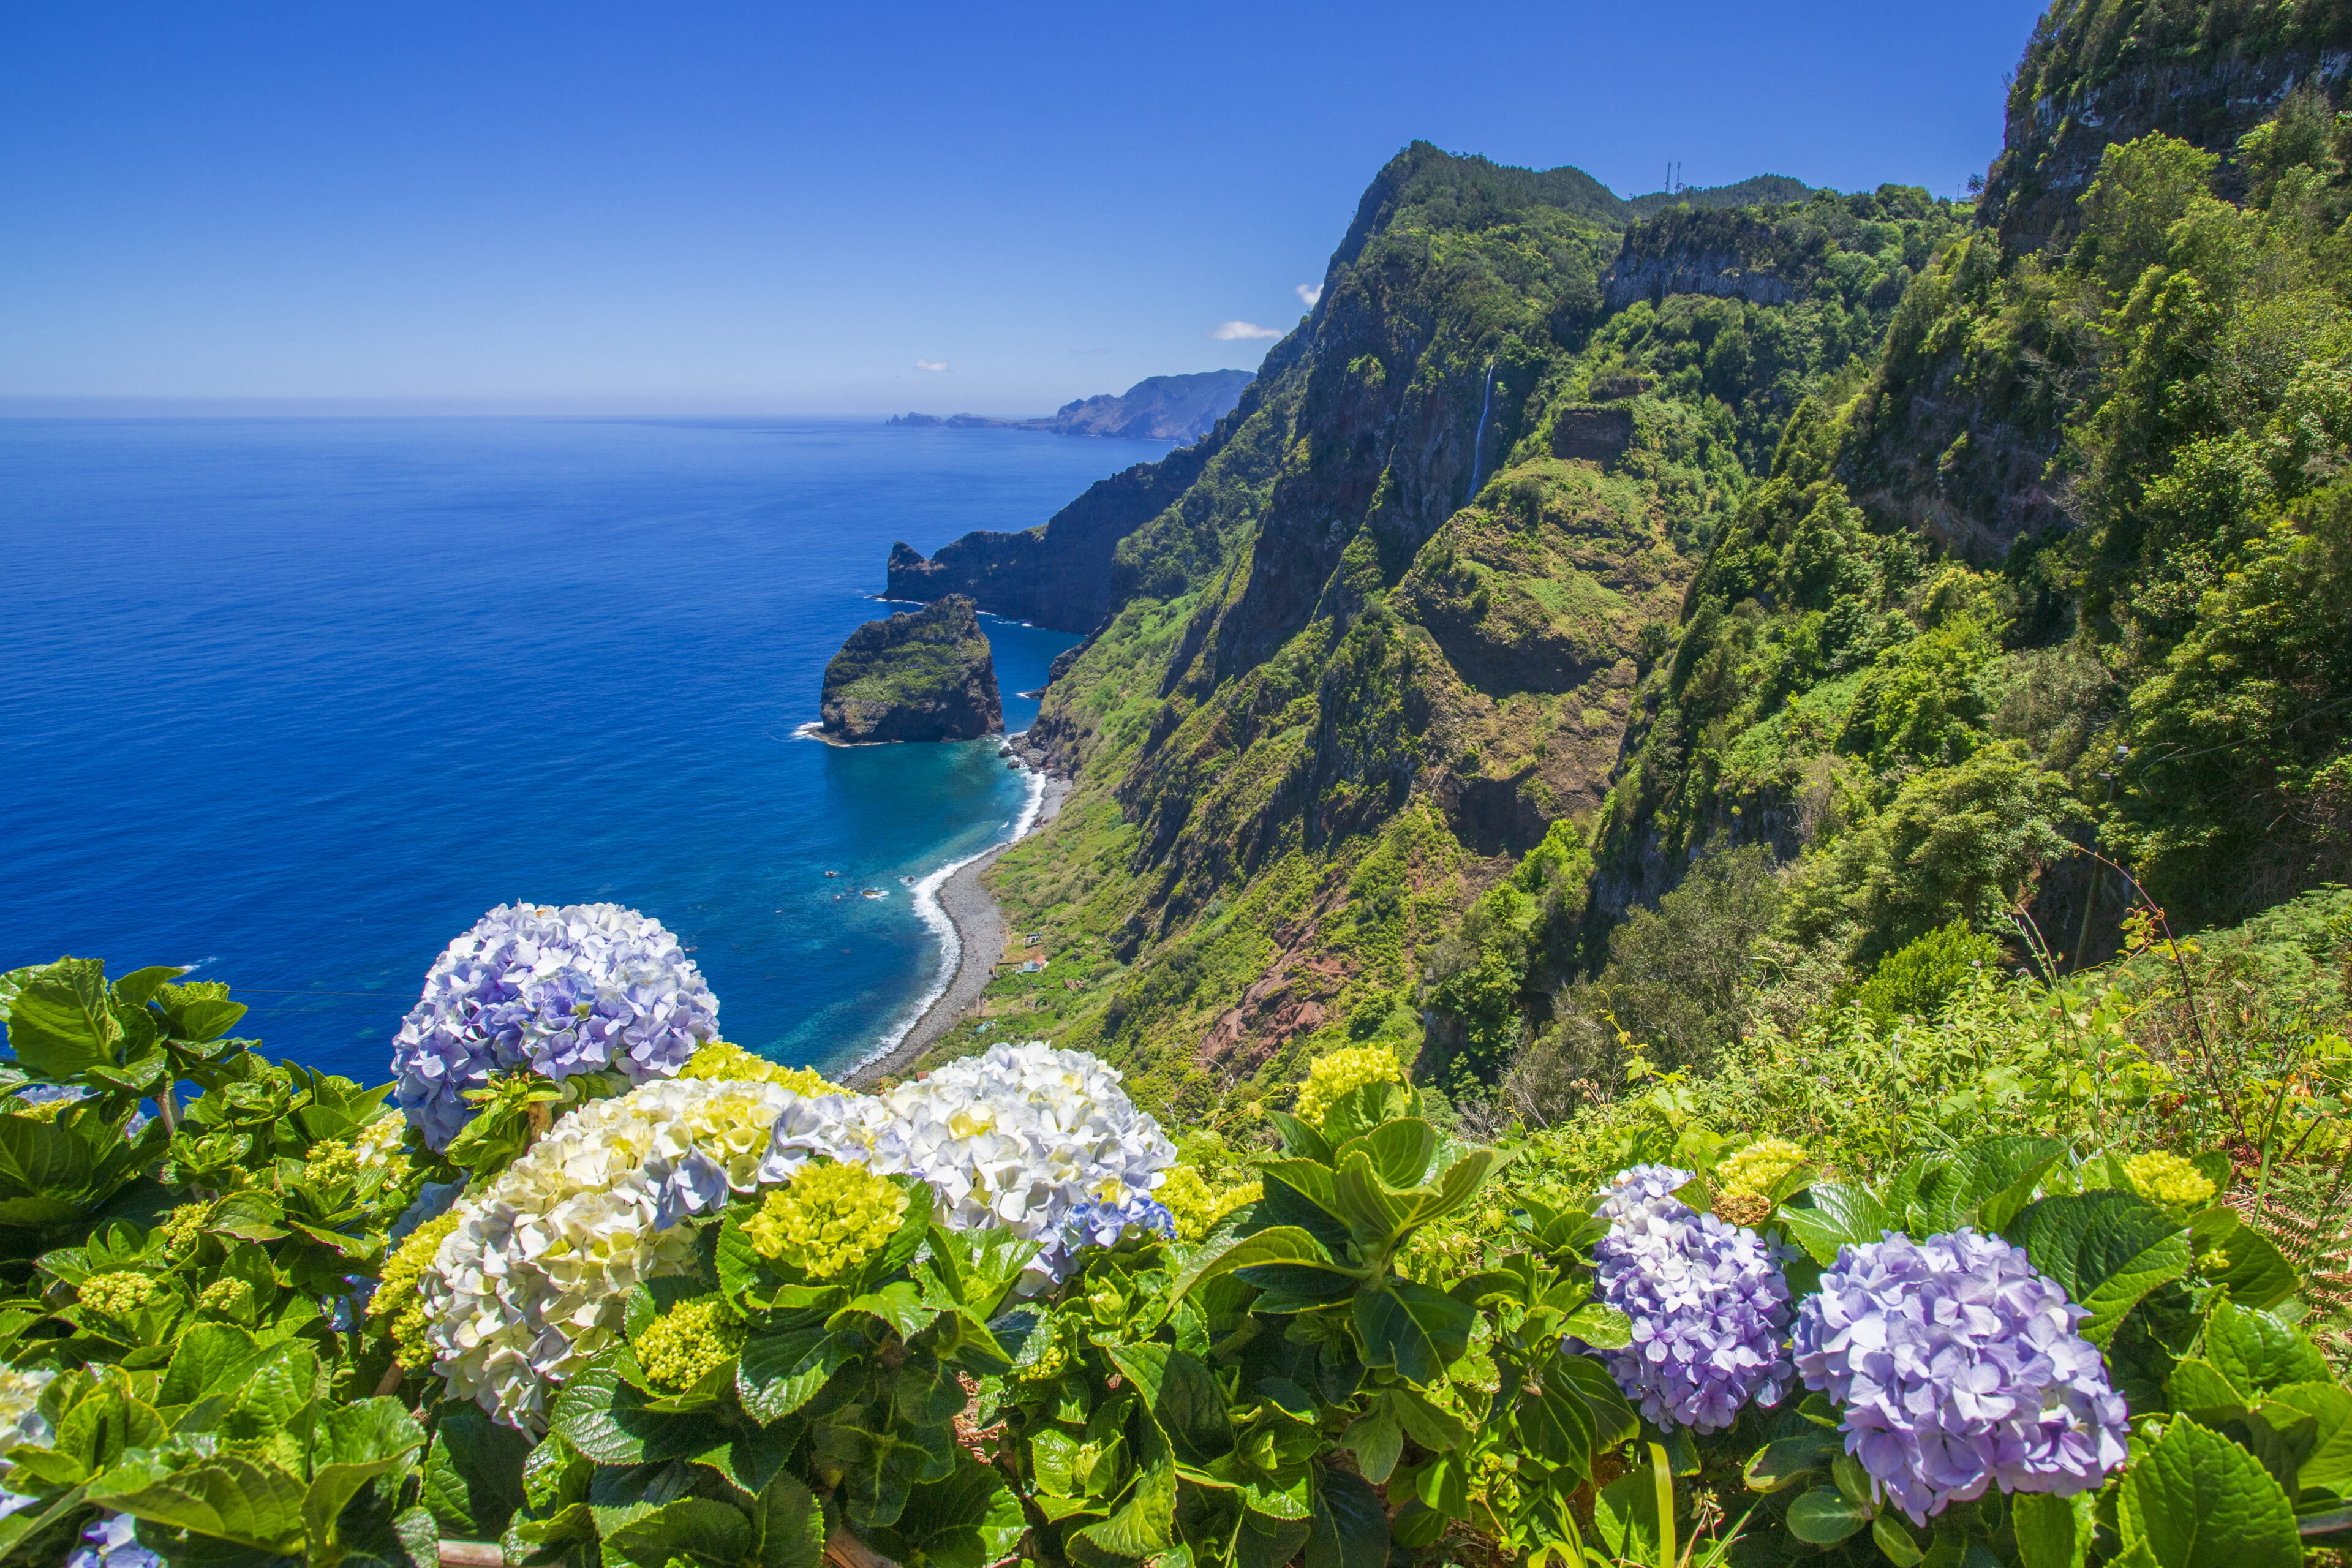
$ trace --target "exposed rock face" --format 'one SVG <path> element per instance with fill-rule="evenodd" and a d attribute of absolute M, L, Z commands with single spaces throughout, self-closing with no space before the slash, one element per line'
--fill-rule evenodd
<path fill-rule="evenodd" d="M 1219 371 L 1146 378 L 1121 395 L 1104 395 L 1071 401 L 1049 418 L 1017 420 L 961 414 L 945 417 L 912 413 L 887 420 L 892 426 L 1030 429 L 1068 435 L 1172 441 L 1188 444 L 1202 438 L 1234 406 L 1256 373 L 1229 368 Z"/>
<path fill-rule="evenodd" d="M 918 612 L 898 614 L 857 627 L 826 667 L 821 703 L 824 734 L 845 742 L 974 739 L 1003 731 L 1002 707 L 990 647 L 970 598 L 951 595 Z"/>
<path fill-rule="evenodd" d="M 2227 155 L 2240 137 L 2269 116 L 2297 88 L 2314 88 L 2340 108 L 2352 68 L 2352 18 L 2338 7 L 2281 5 L 2269 19 L 2215 26 L 2208 4 L 2149 9 L 2125 24 L 2045 26 L 2029 47 L 2008 99 L 2003 153 L 1991 168 L 1979 211 L 2011 256 L 2064 244 L 2072 237 L 2079 199 L 2096 174 L 2105 147 L 2159 131 Z"/>

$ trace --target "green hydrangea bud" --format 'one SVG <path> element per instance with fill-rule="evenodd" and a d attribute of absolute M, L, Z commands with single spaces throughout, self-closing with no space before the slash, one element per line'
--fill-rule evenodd
<path fill-rule="evenodd" d="M 89 1277 L 78 1289 L 79 1300 L 96 1310 L 117 1319 L 129 1318 L 156 1292 L 156 1280 L 147 1274 L 132 1271 L 119 1271 Z"/>
<path fill-rule="evenodd" d="M 740 1353 L 748 1335 L 748 1326 L 717 1293 L 676 1303 L 668 1312 L 648 1323 L 631 1342 L 646 1381 L 657 1388 L 682 1393 Z"/>

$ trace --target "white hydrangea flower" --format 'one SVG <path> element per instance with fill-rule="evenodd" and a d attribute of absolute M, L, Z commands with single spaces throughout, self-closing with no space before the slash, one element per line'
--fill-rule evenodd
<path fill-rule="evenodd" d="M 0 1366 L 0 1456 L 20 1444 L 47 1445 L 54 1435 L 49 1423 L 38 1411 L 39 1399 L 56 1373 L 47 1370 L 26 1370 Z"/>
<path fill-rule="evenodd" d="M 1089 1054 L 1055 1049 L 1043 1041 L 992 1046 L 983 1056 L 953 1062 L 881 1098 L 890 1120 L 875 1142 L 867 1163 L 875 1169 L 909 1171 L 921 1176 L 939 1194 L 940 1222 L 957 1229 L 1003 1225 L 1042 1246 L 1025 1282 L 1033 1288 L 1060 1280 L 1085 1243 L 1101 1239 L 1098 1218 L 1107 1210 L 1147 1217 L 1146 1201 L 1176 1154 L 1156 1121 L 1138 1109 L 1119 1087 L 1121 1074 Z"/>
<path fill-rule="evenodd" d="M 543 1429 L 553 1390 L 615 1337 L 627 1295 L 645 1279 L 692 1271 L 695 1247 L 685 1221 L 717 1210 L 731 1193 L 753 1190 L 773 1126 L 799 1098 L 779 1085 L 745 1081 L 666 1079 L 575 1110 L 459 1211 L 461 1217 L 422 1280 L 436 1363 L 452 1398 L 472 1398 L 499 1419 L 534 1435 Z"/>

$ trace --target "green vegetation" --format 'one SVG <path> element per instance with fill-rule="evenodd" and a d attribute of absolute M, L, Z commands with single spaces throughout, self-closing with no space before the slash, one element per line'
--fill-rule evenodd
<path fill-rule="evenodd" d="M 1003 731 L 1002 710 L 990 647 L 971 599 L 951 595 L 918 612 L 898 614 L 863 625 L 851 634 L 825 668 L 821 700 L 824 733 L 850 742 L 972 739 Z"/>

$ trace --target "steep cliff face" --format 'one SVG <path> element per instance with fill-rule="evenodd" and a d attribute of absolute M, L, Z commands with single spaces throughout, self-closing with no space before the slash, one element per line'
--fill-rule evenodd
<path fill-rule="evenodd" d="M 1989 173 L 1981 210 L 2011 256 L 2065 246 L 2075 230 L 2077 203 L 2095 174 L 2105 148 L 2158 131 L 2223 153 L 2299 88 L 2319 91 L 2333 105 L 2341 102 L 2352 59 L 2352 6 L 2340 0 L 2061 0 L 2045 14 L 2014 78 L 2007 106 L 2003 153 Z"/>
<path fill-rule="evenodd" d="M 1003 732 L 1003 713 L 991 650 L 970 598 L 950 596 L 923 609 L 866 623 L 854 631 L 826 667 L 821 698 L 822 731 L 826 738 L 847 743 L 969 740 Z"/>
<path fill-rule="evenodd" d="M 1380 174 L 1328 268 L 1318 309 L 1273 353 L 1173 501 L 1116 546 L 1108 620 L 1057 674 L 1031 739 L 1079 783 L 1064 817 L 1003 862 L 1001 888 L 1024 921 L 1086 933 L 1105 968 L 1051 1002 L 1036 1026 L 1111 1054 L 1157 1103 L 1202 1110 L 1285 1079 L 1301 1055 L 1336 1038 L 1383 1038 L 1422 1048 L 1416 970 L 1480 889 L 1559 824 L 1596 818 L 1607 796 L 1641 680 L 1703 552 L 1748 482 L 1742 445 L 1768 445 L 1808 388 L 1869 343 L 1872 291 L 1949 212 L 1917 193 L 1818 200 L 1758 217 L 1757 247 L 1803 259 L 1802 297 L 1768 304 L 1670 292 L 1607 313 L 1600 285 L 1621 246 L 1625 206 L 1576 170 L 1522 171 L 1412 147 Z"/>

